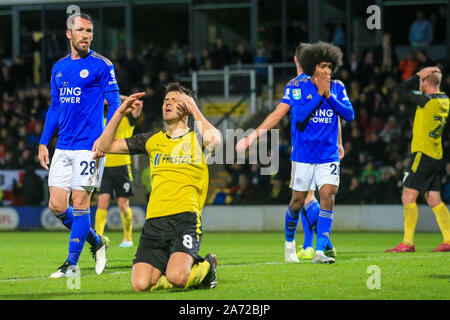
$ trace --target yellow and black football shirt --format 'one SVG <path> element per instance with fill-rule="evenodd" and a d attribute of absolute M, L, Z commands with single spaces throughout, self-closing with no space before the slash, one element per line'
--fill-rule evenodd
<path fill-rule="evenodd" d="M 127 114 L 123 118 L 119 124 L 117 131 L 116 139 L 128 138 L 132 136 L 135 126 L 135 120 L 131 114 Z M 115 167 L 129 165 L 131 164 L 131 156 L 127 154 L 106 154 L 105 167 Z M 131 170 L 130 173 L 131 176 Z"/>
<path fill-rule="evenodd" d="M 398 88 L 397 93 L 403 98 L 417 106 L 415 112 L 413 128 L 413 136 L 411 144 L 411 153 L 420 152 L 439 161 L 443 157 L 442 138 L 442 134 L 449 115 L 449 99 L 446 94 L 442 92 L 431 94 L 425 94 L 419 91 L 411 89 L 418 84 L 419 76 L 413 76 L 402 83 Z"/>
<path fill-rule="evenodd" d="M 152 190 L 148 204 L 146 219 L 170 215 L 185 212 L 194 212 L 200 215 L 205 202 L 208 189 L 209 175 L 206 159 L 203 153 L 203 149 L 195 132 L 192 130 L 179 137 L 171 137 L 165 132 L 161 131 L 157 133 L 153 133 L 149 132 L 135 135 L 125 139 L 129 150 L 129 154 L 148 154 L 150 165 L 150 181 Z"/>

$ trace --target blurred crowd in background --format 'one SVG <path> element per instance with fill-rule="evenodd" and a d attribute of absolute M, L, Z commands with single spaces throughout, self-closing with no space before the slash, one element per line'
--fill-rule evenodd
<path fill-rule="evenodd" d="M 450 92 L 450 69 L 443 61 L 432 61 L 425 50 L 411 46 L 412 50 L 400 58 L 396 56 L 396 51 L 389 34 L 384 34 L 382 44 L 344 57 L 345 63 L 334 77 L 343 81 L 355 109 L 356 119 L 351 123 L 342 122 L 342 133 L 345 156 L 341 163 L 341 183 L 336 204 L 387 204 L 402 203 L 400 199 L 404 170 L 408 162 L 414 113 L 416 107 L 401 100 L 395 92 L 396 86 L 422 68 L 431 65 L 438 65 L 444 73 L 440 91 Z M 252 53 L 242 42 L 231 48 L 218 39 L 214 47 L 202 50 L 201 55 L 197 57 L 186 48 L 173 43 L 171 47 L 163 48 L 151 43 L 140 55 L 120 48 L 108 58 L 114 63 L 122 95 L 143 89 L 147 94 L 144 98 L 144 111 L 136 126 L 135 133 L 144 132 L 163 125 L 160 111 L 167 83 L 189 75 L 195 70 L 220 69 L 229 64 L 243 64 L 277 62 L 262 47 Z M 31 62 L 17 57 L 10 66 L 0 64 L 0 169 L 26 169 L 28 182 L 17 186 L 17 191 L 43 195 L 44 191 L 32 192 L 39 178 L 33 171 L 40 167 L 37 157 L 37 149 L 50 101 L 49 86 L 37 87 L 32 85 Z M 276 128 L 280 129 L 280 168 L 278 173 L 272 176 L 260 176 L 260 165 L 226 165 L 229 179 L 223 179 L 221 185 L 213 189 L 208 199 L 208 204 L 285 204 L 289 202 L 291 194 L 289 187 L 290 175 L 290 118 L 286 116 Z M 442 194 L 444 201 L 450 202 L 450 138 L 448 126 L 443 135 L 445 165 L 443 169 Z M 49 145 L 49 151 L 53 152 L 55 144 L 55 139 Z M 410 34 L 411 42 L 419 40 Z"/>

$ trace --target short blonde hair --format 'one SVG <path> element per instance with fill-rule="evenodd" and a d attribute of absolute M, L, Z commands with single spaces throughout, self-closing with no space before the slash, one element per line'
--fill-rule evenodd
<path fill-rule="evenodd" d="M 439 87 L 442 79 L 442 73 L 437 71 L 433 71 L 429 76 L 424 79 L 424 80 L 428 81 L 431 85 L 438 87 Z"/>

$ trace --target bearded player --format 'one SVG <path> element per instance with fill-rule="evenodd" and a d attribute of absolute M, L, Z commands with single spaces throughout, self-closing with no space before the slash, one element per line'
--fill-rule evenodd
<path fill-rule="evenodd" d="M 54 64 L 51 77 L 51 105 L 48 112 L 40 142 L 38 158 L 42 167 L 49 171 L 48 183 L 50 191 L 49 208 L 62 223 L 70 230 L 69 253 L 64 263 L 49 277 L 57 278 L 74 276 L 78 270 L 77 264 L 86 240 L 90 245 L 96 263 L 95 268 L 96 274 L 101 274 L 106 266 L 106 250 L 110 241 L 105 237 L 97 235 L 91 227 L 90 214 L 90 203 L 92 191 L 100 185 L 105 153 L 101 153 L 98 161 L 92 158 L 97 149 L 97 139 L 104 129 L 104 100 L 108 100 L 109 110 L 106 120 L 110 119 L 120 104 L 119 89 L 115 76 L 113 63 L 90 48 L 94 27 L 89 14 L 77 13 L 68 17 L 66 35 L 70 43 L 70 53 Z M 50 164 L 47 145 L 56 129 L 58 129 L 56 149 Z M 68 203 L 71 196 L 72 206 Z"/>

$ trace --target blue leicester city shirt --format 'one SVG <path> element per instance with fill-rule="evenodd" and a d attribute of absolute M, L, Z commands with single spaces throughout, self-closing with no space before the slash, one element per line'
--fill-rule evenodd
<path fill-rule="evenodd" d="M 310 77 L 304 73 L 299 74 L 297 77 L 290 80 L 286 86 L 284 92 L 284 94 L 280 102 L 290 105 L 290 96 L 291 86 L 295 86 L 298 85 L 299 81 L 303 79 L 309 79 Z M 292 120 L 293 116 L 291 110 L 290 114 L 291 122 L 291 140 L 293 136 L 294 138 L 295 132 L 295 125 L 292 125 Z"/>
<path fill-rule="evenodd" d="M 52 70 L 51 85 L 51 91 L 52 101 L 57 101 L 59 106 L 58 115 L 58 139 L 56 148 L 66 150 L 91 150 L 95 140 L 102 134 L 104 127 L 104 104 L 105 96 L 108 92 L 119 91 L 113 64 L 109 60 L 92 50 L 86 57 L 80 59 L 72 60 L 70 55 L 67 56 L 55 63 Z"/>
<path fill-rule="evenodd" d="M 354 110 L 346 92 L 344 84 L 338 80 L 332 81 L 330 85 L 330 95 L 329 99 L 318 94 L 317 88 L 308 77 L 302 79 L 295 79 L 289 82 L 286 87 L 285 94 L 281 102 L 283 102 L 290 105 L 291 117 L 292 147 L 291 160 L 304 163 L 326 163 L 339 161 L 338 138 L 339 116 L 349 122 L 354 119 Z"/>

